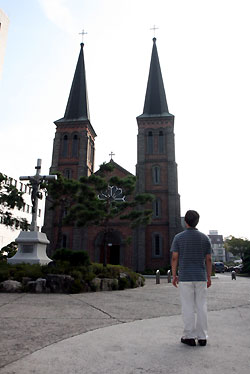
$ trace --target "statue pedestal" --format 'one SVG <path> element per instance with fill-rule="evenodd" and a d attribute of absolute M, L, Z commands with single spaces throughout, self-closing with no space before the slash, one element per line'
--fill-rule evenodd
<path fill-rule="evenodd" d="M 21 231 L 17 239 L 15 240 L 18 245 L 18 250 L 16 254 L 12 258 L 8 258 L 7 261 L 10 264 L 17 264 L 24 263 L 45 265 L 52 261 L 51 259 L 47 257 L 46 250 L 47 244 L 49 244 L 49 240 L 47 238 L 45 233 L 34 231 Z"/>

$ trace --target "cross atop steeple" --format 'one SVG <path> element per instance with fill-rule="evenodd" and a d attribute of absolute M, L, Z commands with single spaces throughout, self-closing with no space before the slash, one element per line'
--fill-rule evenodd
<path fill-rule="evenodd" d="M 81 33 L 78 34 L 81 35 L 82 35 L 82 44 L 83 42 L 84 35 L 85 35 L 88 33 L 84 31 L 84 28 Z"/>
<path fill-rule="evenodd" d="M 112 152 L 108 155 L 111 156 L 111 161 L 113 159 L 112 156 L 116 155 L 111 151 Z"/>
<path fill-rule="evenodd" d="M 160 29 L 154 25 L 152 28 L 149 29 L 154 31 L 154 38 L 155 36 L 155 31 L 158 29 Z"/>

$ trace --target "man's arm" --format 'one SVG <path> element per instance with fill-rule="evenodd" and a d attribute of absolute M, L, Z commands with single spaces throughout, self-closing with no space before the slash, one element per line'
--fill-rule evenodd
<path fill-rule="evenodd" d="M 173 278 L 172 282 L 173 286 L 178 287 L 178 276 L 176 275 L 177 271 L 178 261 L 179 253 L 177 252 L 172 252 L 172 263 L 171 261 L 172 273 Z"/>
<path fill-rule="evenodd" d="M 206 257 L 206 263 L 207 279 L 207 287 L 209 288 L 211 285 L 211 281 L 212 265 L 212 261 L 211 254 L 207 254 Z"/>

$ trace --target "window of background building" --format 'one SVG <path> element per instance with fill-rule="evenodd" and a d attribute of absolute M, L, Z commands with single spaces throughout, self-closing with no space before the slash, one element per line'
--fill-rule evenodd
<path fill-rule="evenodd" d="M 147 137 L 147 152 L 148 154 L 152 154 L 153 152 L 153 135 L 152 131 L 149 131 Z"/>
<path fill-rule="evenodd" d="M 62 248 L 67 248 L 67 244 L 68 240 L 67 241 L 67 236 L 68 235 L 64 234 L 62 236 Z"/>
<path fill-rule="evenodd" d="M 70 179 L 72 178 L 72 170 L 70 169 L 65 169 L 63 173 L 65 178 Z"/>
<path fill-rule="evenodd" d="M 153 183 L 155 184 L 159 184 L 160 182 L 160 167 L 158 166 L 153 166 L 152 170 L 153 176 Z"/>
<path fill-rule="evenodd" d="M 75 135 L 73 135 L 72 150 L 72 155 L 73 157 L 77 157 L 78 155 L 78 137 L 75 133 Z"/>
<path fill-rule="evenodd" d="M 69 136 L 65 135 L 63 137 L 62 151 L 62 155 L 63 157 L 67 157 L 68 155 L 68 137 Z"/>
<path fill-rule="evenodd" d="M 153 236 L 153 254 L 152 252 L 153 257 L 161 257 L 162 255 L 162 238 L 161 234 L 157 233 L 154 233 Z"/>
<path fill-rule="evenodd" d="M 164 136 L 163 131 L 160 131 L 159 133 L 158 142 L 159 152 L 160 154 L 164 153 Z"/>
<path fill-rule="evenodd" d="M 159 218 L 161 215 L 161 200 L 158 198 L 154 200 L 153 204 L 153 208 L 154 218 Z"/>

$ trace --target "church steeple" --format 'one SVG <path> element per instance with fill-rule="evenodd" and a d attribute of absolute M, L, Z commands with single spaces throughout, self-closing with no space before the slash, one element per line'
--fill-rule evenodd
<path fill-rule="evenodd" d="M 69 96 L 67 105 L 64 116 L 61 120 L 63 121 L 68 120 L 90 120 L 89 111 L 87 89 L 86 78 L 84 58 L 83 49 L 84 44 L 81 42 L 81 47 L 77 64 Z"/>
<path fill-rule="evenodd" d="M 173 115 L 169 113 L 168 108 L 164 86 L 161 71 L 159 59 L 157 49 L 156 43 L 156 39 L 154 36 L 153 41 L 153 46 L 151 58 L 150 68 L 145 99 L 144 105 L 143 114 L 138 117 L 172 117 Z"/>

